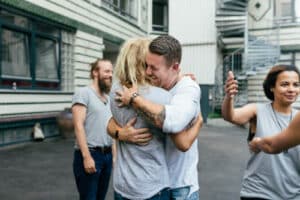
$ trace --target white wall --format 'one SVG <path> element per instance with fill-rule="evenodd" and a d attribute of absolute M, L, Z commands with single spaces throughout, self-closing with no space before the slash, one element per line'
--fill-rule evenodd
<path fill-rule="evenodd" d="M 215 13 L 215 1 L 197 0 L 190 0 L 186 1 L 178 0 L 169 0 L 169 34 L 177 38 L 181 43 L 183 47 L 183 54 L 181 66 L 183 67 L 183 71 L 195 74 L 199 83 L 202 84 L 213 84 L 216 76 L 214 75 L 217 57 L 216 42 Z"/>
<path fill-rule="evenodd" d="M 248 6 L 248 29 L 254 29 L 261 28 L 272 27 L 273 23 L 274 7 L 274 1 L 272 0 L 258 0 L 256 1 L 249 1 Z M 261 4 L 260 5 L 259 9 L 258 7 L 257 9 L 255 5 L 257 3 Z"/>

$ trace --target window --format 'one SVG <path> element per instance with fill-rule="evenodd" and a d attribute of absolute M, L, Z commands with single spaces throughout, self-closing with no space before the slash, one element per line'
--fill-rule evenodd
<path fill-rule="evenodd" d="M 0 88 L 39 89 L 50 89 L 55 90 L 60 89 L 60 61 L 59 57 L 61 42 L 60 30 L 54 26 L 38 20 L 33 17 L 25 17 L 15 13 L 4 10 L 0 6 L 0 32 L 1 36 L 0 47 Z"/>
<path fill-rule="evenodd" d="M 300 0 L 276 0 L 276 6 L 275 13 L 276 17 L 281 18 L 282 23 L 287 23 L 300 22 Z"/>
<path fill-rule="evenodd" d="M 102 3 L 104 7 L 114 11 L 115 12 L 131 20 L 136 21 L 137 21 L 137 0 L 102 0 Z"/>
<path fill-rule="evenodd" d="M 168 32 L 168 7 L 167 0 L 153 0 L 152 17 L 152 27 L 153 31 L 166 32 Z"/>

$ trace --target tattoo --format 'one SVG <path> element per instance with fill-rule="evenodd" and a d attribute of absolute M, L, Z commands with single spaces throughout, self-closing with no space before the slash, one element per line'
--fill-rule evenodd
<path fill-rule="evenodd" d="M 163 124 L 164 121 L 166 116 L 165 115 L 165 108 L 163 105 L 163 109 L 157 114 L 153 113 L 146 109 L 146 107 L 142 107 L 138 109 L 138 113 L 142 115 L 144 119 L 145 119 L 149 122 L 157 127 L 162 128 Z"/>

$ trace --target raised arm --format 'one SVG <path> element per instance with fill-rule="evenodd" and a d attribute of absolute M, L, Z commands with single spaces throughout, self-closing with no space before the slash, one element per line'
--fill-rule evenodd
<path fill-rule="evenodd" d="M 196 120 L 191 127 L 186 130 L 182 131 L 177 134 L 171 134 L 170 136 L 172 140 L 175 145 L 179 150 L 184 152 L 188 150 L 192 145 L 196 138 L 197 138 L 201 128 L 203 124 L 203 119 L 201 114 L 200 113 Z"/>
<path fill-rule="evenodd" d="M 224 89 L 226 94 L 223 100 L 222 107 L 222 115 L 225 120 L 235 124 L 241 125 L 247 123 L 252 118 L 256 115 L 256 105 L 254 104 L 248 104 L 240 108 L 234 108 L 234 98 L 235 96 L 238 92 L 238 87 L 237 80 L 234 79 L 234 74 L 230 71 L 229 71 Z"/>
<path fill-rule="evenodd" d="M 287 149 L 295 146 L 300 144 L 300 113 L 297 113 L 297 114 L 286 129 L 281 132 L 280 133 L 270 137 L 259 138 L 257 137 L 249 144 L 252 151 L 257 152 L 260 150 L 265 151 L 263 152 L 274 154 L 279 153 Z"/>

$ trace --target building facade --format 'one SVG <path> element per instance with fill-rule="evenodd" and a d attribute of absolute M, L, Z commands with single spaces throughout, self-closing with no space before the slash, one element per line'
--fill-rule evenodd
<path fill-rule="evenodd" d="M 66 108 L 70 108 L 73 92 L 79 87 L 85 86 L 90 83 L 89 74 L 89 64 L 98 58 L 105 58 L 110 59 L 114 62 L 122 42 L 129 38 L 147 36 L 152 32 L 152 1 L 144 0 L 0 0 L 0 33 L 1 37 L 0 46 L 0 146 L 32 140 L 32 131 L 35 124 L 40 123 L 41 129 L 46 137 L 59 136 L 56 120 L 57 115 Z"/>

